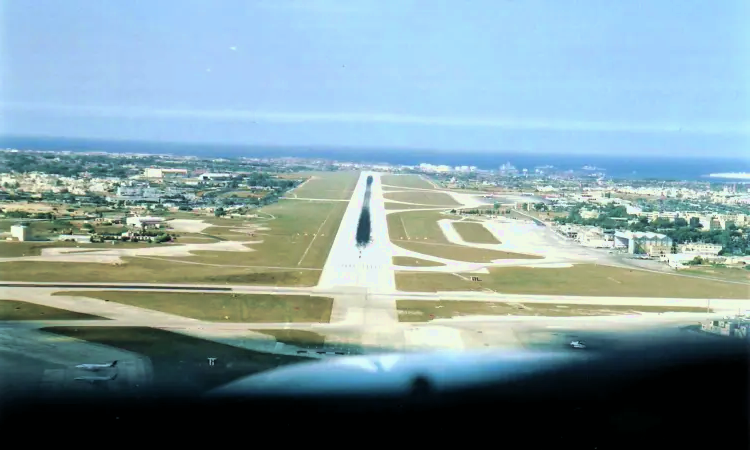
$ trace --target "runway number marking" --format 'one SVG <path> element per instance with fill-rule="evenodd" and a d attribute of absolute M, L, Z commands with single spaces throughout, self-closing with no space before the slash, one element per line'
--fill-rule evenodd
<path fill-rule="evenodd" d="M 300 259 L 297 265 L 298 267 L 304 259 L 315 240 L 320 233 L 320 231 L 327 221 L 331 214 L 335 208 L 332 208 L 328 215 L 327 214 L 326 218 L 320 226 L 317 231 L 313 237 L 313 238 Z"/>

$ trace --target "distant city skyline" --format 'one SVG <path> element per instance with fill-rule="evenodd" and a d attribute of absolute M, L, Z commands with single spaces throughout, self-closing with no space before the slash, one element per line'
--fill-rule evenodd
<path fill-rule="evenodd" d="M 750 44 L 743 26 L 750 20 L 748 3 L 742 0 L 680 2 L 656 0 L 640 4 L 624 1 L 557 2 L 553 0 L 444 2 L 397 0 L 217 1 L 166 0 L 138 3 L 39 0 L 4 4 L 0 102 L 0 134 L 142 141 L 321 147 L 431 149 L 441 151 L 512 152 L 574 154 L 610 154 L 747 157 L 750 137 Z"/>

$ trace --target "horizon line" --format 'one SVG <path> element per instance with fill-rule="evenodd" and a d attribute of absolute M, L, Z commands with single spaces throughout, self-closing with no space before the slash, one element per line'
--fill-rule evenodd
<path fill-rule="evenodd" d="M 40 134 L 20 134 L 0 133 L 0 139 L 6 138 L 15 139 L 39 139 L 99 142 L 114 142 L 128 144 L 149 144 L 182 145 L 189 147 L 204 146 L 213 146 L 241 148 L 256 148 L 285 149 L 301 151 L 322 150 L 360 150 L 401 151 L 405 150 L 423 153 L 454 153 L 459 152 L 471 154 L 501 155 L 505 154 L 514 155 L 558 156 L 578 156 L 621 157 L 623 153 L 615 154 L 604 152 L 583 152 L 558 151 L 543 149 L 531 151 L 520 150 L 482 149 L 439 148 L 395 146 L 342 145 L 320 144 L 284 144 L 242 143 L 207 141 L 193 142 L 174 140 L 161 140 L 135 139 L 111 137 L 104 138 L 98 137 L 64 136 Z M 750 159 L 739 154 L 713 154 L 709 156 L 702 154 L 684 153 L 677 155 L 664 155 L 651 151 L 627 153 L 628 156 L 652 158 L 704 159 L 717 158 L 723 159 L 750 160 Z M 98 151 L 112 153 L 127 153 L 122 151 L 106 150 L 72 150 L 45 150 L 49 151 Z M 176 154 L 174 153 L 158 153 L 151 151 L 144 151 L 136 153 L 157 154 Z M 30 148 L 20 149 L 17 150 L 36 150 Z"/>
<path fill-rule="evenodd" d="M 671 121 L 653 122 L 633 122 L 613 120 L 576 120 L 532 117 L 520 118 L 493 116 L 484 117 L 408 114 L 384 112 L 286 112 L 238 109 L 205 109 L 124 107 L 38 103 L 30 102 L 0 102 L 0 110 L 55 114 L 76 115 L 85 117 L 159 119 L 196 119 L 256 123 L 334 123 L 379 124 L 471 128 L 487 128 L 517 130 L 598 132 L 655 133 L 680 133 L 714 135 L 736 134 L 741 135 L 750 135 L 750 122 L 731 123 L 683 123 Z"/>

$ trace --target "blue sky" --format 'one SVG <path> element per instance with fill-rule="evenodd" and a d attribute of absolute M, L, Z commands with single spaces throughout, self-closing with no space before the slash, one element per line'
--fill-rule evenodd
<path fill-rule="evenodd" d="M 610 152 L 745 155 L 750 135 L 750 40 L 742 26 L 750 22 L 750 7 L 746 0 L 697 1 L 685 0 L 454 0 L 264 0 L 129 0 L 17 0 L 2 3 L 0 54 L 0 133 L 11 134 L 149 140 L 323 146 L 403 147 L 466 150 L 606 153 Z"/>

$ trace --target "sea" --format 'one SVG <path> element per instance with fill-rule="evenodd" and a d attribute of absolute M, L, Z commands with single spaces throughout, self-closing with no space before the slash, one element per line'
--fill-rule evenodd
<path fill-rule="evenodd" d="M 594 168 L 591 173 L 604 173 L 608 178 L 621 179 L 646 179 L 725 182 L 750 182 L 749 178 L 714 178 L 707 175 L 719 173 L 750 173 L 750 155 L 745 158 L 694 157 L 678 156 L 658 156 L 558 154 L 524 153 L 510 151 L 454 151 L 419 149 L 320 147 L 282 147 L 250 145 L 204 144 L 189 143 L 126 141 L 39 137 L 0 136 L 0 149 L 126 153 L 159 154 L 220 158 L 244 157 L 253 158 L 275 158 L 284 157 L 315 158 L 343 162 L 378 163 L 396 165 L 417 165 L 423 163 L 454 166 L 475 166 L 480 169 L 498 169 L 501 165 L 510 163 L 519 170 L 526 169 L 531 173 L 536 168 L 551 166 L 558 170 L 572 170 L 583 173 L 583 166 Z"/>

